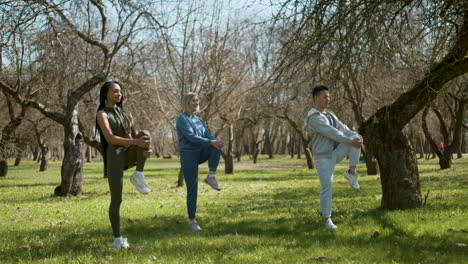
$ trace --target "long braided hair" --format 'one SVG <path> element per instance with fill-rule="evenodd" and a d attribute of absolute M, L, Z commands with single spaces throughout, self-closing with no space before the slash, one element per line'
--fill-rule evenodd
<path fill-rule="evenodd" d="M 100 89 L 99 100 L 99 104 L 97 109 L 97 113 L 98 112 L 106 107 L 106 100 L 107 94 L 111 85 L 114 84 L 118 84 L 123 91 L 123 87 L 119 82 L 115 81 L 107 81 L 102 85 Z M 105 163 L 106 161 L 106 154 L 108 143 L 105 138 L 99 125 L 96 117 L 96 128 L 99 133 L 101 145 L 103 149 L 103 157 Z M 117 105 L 118 107 L 122 108 L 123 96 L 123 94 L 121 100 Z"/>

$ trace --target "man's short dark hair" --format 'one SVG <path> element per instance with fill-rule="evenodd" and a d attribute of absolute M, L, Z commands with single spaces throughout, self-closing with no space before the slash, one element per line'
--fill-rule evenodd
<path fill-rule="evenodd" d="M 318 96 L 319 93 L 324 90 L 329 91 L 328 87 L 324 85 L 319 85 L 315 86 L 312 90 L 312 95 L 313 97 Z"/>

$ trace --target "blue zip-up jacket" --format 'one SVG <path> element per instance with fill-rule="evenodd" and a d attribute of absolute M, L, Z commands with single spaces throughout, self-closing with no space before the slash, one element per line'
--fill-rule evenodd
<path fill-rule="evenodd" d="M 189 115 L 185 113 L 181 113 L 178 117 L 176 121 L 176 126 L 179 144 L 179 152 L 184 151 L 198 151 L 203 146 L 208 146 L 211 144 L 211 140 L 217 139 L 211 135 L 207 126 L 205 122 L 199 117 L 195 115 Z"/>

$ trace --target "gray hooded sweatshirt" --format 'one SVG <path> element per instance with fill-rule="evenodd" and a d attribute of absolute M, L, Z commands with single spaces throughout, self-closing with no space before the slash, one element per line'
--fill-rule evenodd
<path fill-rule="evenodd" d="M 313 108 L 307 113 L 306 123 L 309 134 L 311 137 L 311 141 L 312 151 L 315 159 L 326 158 L 331 158 L 334 147 L 334 142 L 352 145 L 353 136 L 357 136 L 358 134 L 349 128 L 340 121 L 338 119 L 335 115 L 329 112 L 334 118 L 336 127 L 334 127 L 325 114 L 314 108 Z"/>

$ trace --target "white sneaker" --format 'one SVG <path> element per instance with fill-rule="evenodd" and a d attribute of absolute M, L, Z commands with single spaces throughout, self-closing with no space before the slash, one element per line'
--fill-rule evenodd
<path fill-rule="evenodd" d="M 357 173 L 355 174 L 351 174 L 348 170 L 344 172 L 344 176 L 348 181 L 350 185 L 353 189 L 360 189 L 360 187 L 358 183 L 358 177 Z"/>
<path fill-rule="evenodd" d="M 131 182 L 136 188 L 139 192 L 146 195 L 147 194 L 151 191 L 147 186 L 145 182 L 145 179 L 143 173 L 138 171 L 135 171 L 133 175 L 131 176 L 130 180 Z"/>
<path fill-rule="evenodd" d="M 195 231 L 199 231 L 203 230 L 201 228 L 198 224 L 196 220 L 192 220 L 194 221 L 190 221 L 188 228 L 191 230 Z"/>
<path fill-rule="evenodd" d="M 222 190 L 221 189 L 218 184 L 216 180 L 215 176 L 210 176 L 208 175 L 204 180 L 204 182 L 210 186 L 212 188 L 218 191 Z"/>
<path fill-rule="evenodd" d="M 325 228 L 327 229 L 336 230 L 337 228 L 337 226 L 332 222 L 331 218 L 327 218 L 326 222 L 325 223 Z"/>
<path fill-rule="evenodd" d="M 116 237 L 113 243 L 113 248 L 116 249 L 126 249 L 130 247 L 129 242 L 128 244 L 127 238 L 119 237 L 117 239 Z"/>

